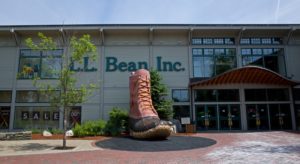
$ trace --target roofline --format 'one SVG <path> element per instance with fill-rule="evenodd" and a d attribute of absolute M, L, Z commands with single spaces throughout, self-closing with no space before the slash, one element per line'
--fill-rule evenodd
<path fill-rule="evenodd" d="M 226 74 L 242 70 L 250 69 L 252 68 L 257 69 L 268 72 L 277 76 L 293 84 L 290 86 L 295 86 L 300 85 L 300 81 L 293 80 L 286 77 L 276 72 L 266 68 L 258 66 L 250 65 L 247 66 L 241 67 L 232 69 L 224 72 L 220 74 L 215 76 L 208 79 L 203 80 L 190 83 L 189 86 L 192 87 L 198 86 L 199 84 L 207 82 L 221 77 Z"/>
<path fill-rule="evenodd" d="M 56 24 L 50 24 L 48 25 L 0 25 L 0 29 L 9 29 L 13 28 L 25 30 L 26 29 L 35 28 L 56 29 L 60 28 L 73 29 L 98 29 L 102 28 L 107 29 L 113 28 L 112 29 L 118 28 L 117 29 L 124 29 L 128 28 L 141 29 L 158 28 L 158 29 L 162 28 L 171 29 L 207 29 L 208 27 L 212 28 L 221 29 L 225 29 L 229 28 L 238 29 L 245 27 L 256 28 L 260 29 L 261 28 L 266 29 L 270 28 L 271 29 L 278 29 L 276 28 L 283 29 L 287 29 L 291 28 L 300 29 L 300 24 L 60 24 L 62 25 Z"/>

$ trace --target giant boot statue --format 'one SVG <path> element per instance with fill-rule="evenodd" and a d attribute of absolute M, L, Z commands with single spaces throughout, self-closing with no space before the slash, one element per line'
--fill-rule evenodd
<path fill-rule="evenodd" d="M 134 72 L 132 72 L 129 79 L 130 91 L 130 106 L 129 119 L 130 135 L 135 138 L 142 139 L 164 139 L 171 135 L 171 129 L 170 125 L 166 122 L 160 120 L 156 111 L 153 106 L 150 91 L 150 75 L 148 70 L 141 69 Z"/>

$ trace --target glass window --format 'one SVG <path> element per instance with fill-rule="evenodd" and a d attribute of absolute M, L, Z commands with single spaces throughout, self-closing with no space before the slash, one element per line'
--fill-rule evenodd
<path fill-rule="evenodd" d="M 252 61 L 252 57 L 250 56 L 243 56 L 242 58 L 242 62 L 243 66 L 247 65 L 251 65 Z"/>
<path fill-rule="evenodd" d="M 193 54 L 195 54 L 193 58 L 194 77 L 211 77 L 218 74 L 222 73 L 228 70 L 236 67 L 236 62 L 235 49 L 233 48 L 230 49 L 220 48 L 215 49 L 209 48 L 202 49 L 200 48 L 198 49 L 193 49 Z M 197 55 L 201 53 L 205 56 L 199 56 Z"/>
<path fill-rule="evenodd" d="M 266 48 L 268 49 L 263 49 L 263 54 L 266 55 L 272 55 L 273 53 L 273 49 L 271 48 Z"/>
<path fill-rule="evenodd" d="M 207 101 L 209 102 L 213 102 L 217 101 L 217 91 L 215 90 L 195 90 L 195 101 L 198 102 L 203 102 Z"/>
<path fill-rule="evenodd" d="M 9 129 L 10 119 L 10 106 L 0 106 L 0 130 L 3 129 L 7 129 L 5 130 Z"/>
<path fill-rule="evenodd" d="M 223 38 L 214 38 L 214 44 L 224 44 L 224 42 Z"/>
<path fill-rule="evenodd" d="M 14 123 L 14 129 L 40 129 L 59 128 L 59 111 L 52 107 L 23 107 L 17 106 L 15 110 Z"/>
<path fill-rule="evenodd" d="M 280 73 L 279 72 L 278 57 L 276 56 L 265 56 L 264 59 L 265 68 L 267 68 L 275 72 L 276 72 Z M 282 73 L 284 73 L 283 71 Z"/>
<path fill-rule="evenodd" d="M 235 43 L 234 38 L 225 38 L 224 40 L 225 44 L 229 45 L 233 45 Z"/>
<path fill-rule="evenodd" d="M 256 65 L 267 68 L 283 75 L 287 74 L 286 73 L 285 68 L 285 64 L 284 53 L 283 55 L 284 50 L 281 48 L 266 48 L 262 49 L 254 48 L 252 51 L 253 56 L 250 55 L 251 49 L 241 49 L 242 59 L 242 64 L 245 65 Z"/>
<path fill-rule="evenodd" d="M 215 55 L 225 55 L 225 49 L 215 49 Z"/>
<path fill-rule="evenodd" d="M 40 58 L 20 58 L 19 69 L 19 73 L 22 73 L 21 78 L 26 78 L 24 79 L 30 78 L 34 78 L 39 76 L 40 68 Z"/>
<path fill-rule="evenodd" d="M 266 101 L 267 99 L 266 89 L 245 89 L 245 100 L 248 101 Z"/>
<path fill-rule="evenodd" d="M 225 49 L 226 51 L 226 55 L 228 55 L 235 56 L 236 54 L 235 49 L 231 48 L 232 49 Z"/>
<path fill-rule="evenodd" d="M 252 54 L 255 55 L 262 55 L 262 49 L 252 49 Z"/>
<path fill-rule="evenodd" d="M 214 58 L 212 57 L 203 57 L 203 67 L 202 65 L 203 71 L 203 77 L 211 77 L 215 75 L 215 71 Z"/>
<path fill-rule="evenodd" d="M 267 89 L 268 100 L 271 101 L 289 101 L 289 93 L 288 89 Z"/>
<path fill-rule="evenodd" d="M 62 63 L 61 58 L 63 51 L 61 50 L 41 51 L 25 50 L 21 50 L 20 52 L 19 73 L 19 77 L 25 79 L 29 79 L 37 77 L 44 78 L 58 78 L 59 74 L 60 74 L 61 66 Z"/>
<path fill-rule="evenodd" d="M 204 55 L 213 55 L 214 54 L 214 50 L 212 49 L 204 49 Z"/>
<path fill-rule="evenodd" d="M 16 94 L 16 101 L 17 103 L 34 102 L 38 102 L 38 92 L 36 91 L 17 91 Z"/>
<path fill-rule="evenodd" d="M 241 38 L 240 43 L 241 44 L 246 44 L 244 45 L 250 44 L 250 38 Z"/>
<path fill-rule="evenodd" d="M 190 107 L 187 105 L 174 105 L 173 108 L 173 114 L 174 112 L 173 118 L 178 120 L 180 121 L 182 117 L 191 117 L 190 112 Z"/>
<path fill-rule="evenodd" d="M 60 73 L 61 69 L 61 58 L 43 58 L 42 61 L 42 65 L 41 78 L 59 78 Z"/>
<path fill-rule="evenodd" d="M 261 40 L 262 44 L 272 44 L 272 42 L 271 38 L 262 38 Z"/>
<path fill-rule="evenodd" d="M 46 92 L 48 93 L 42 92 L 38 92 L 38 98 L 39 96 L 38 101 L 42 103 L 44 102 L 47 103 L 47 102 L 51 102 L 51 100 L 55 100 L 53 99 L 59 97 L 60 93 L 59 91 L 53 91 L 51 92 Z"/>
<path fill-rule="evenodd" d="M 250 62 L 249 65 L 254 65 L 264 67 L 264 58 L 261 56 L 254 56 L 250 57 L 252 58 L 251 64 Z"/>
<path fill-rule="evenodd" d="M 275 55 L 283 55 L 284 53 L 284 49 L 280 48 L 274 48 L 273 53 Z"/>
<path fill-rule="evenodd" d="M 236 67 L 236 64 L 235 57 L 231 56 L 219 56 L 215 57 L 215 63 L 216 69 L 215 67 L 216 75 L 217 75 L 227 71 Z"/>
<path fill-rule="evenodd" d="M 174 102 L 187 102 L 189 101 L 189 97 L 188 90 L 186 89 L 175 89 L 173 90 L 172 91 L 172 98 Z"/>
<path fill-rule="evenodd" d="M 213 39 L 211 38 L 203 38 L 203 44 L 213 44 Z"/>
<path fill-rule="evenodd" d="M 261 39 L 259 38 L 251 38 L 251 44 L 261 44 Z"/>
<path fill-rule="evenodd" d="M 237 89 L 220 89 L 222 90 L 217 90 L 218 92 L 218 101 L 222 101 L 226 102 L 230 101 L 232 102 L 239 101 L 239 90 Z"/>
<path fill-rule="evenodd" d="M 251 49 L 242 49 L 241 52 L 242 55 L 251 55 Z"/>
<path fill-rule="evenodd" d="M 300 88 L 294 88 L 293 90 L 294 100 L 296 101 L 300 101 Z M 300 117 L 300 112 L 299 115 Z M 300 109 L 300 108 L 299 107 L 299 109 Z"/>
<path fill-rule="evenodd" d="M 12 92 L 10 91 L 0 91 L 0 103 L 10 103 L 11 101 L 12 96 Z"/>
<path fill-rule="evenodd" d="M 282 39 L 280 38 L 272 38 L 272 43 L 276 45 L 278 44 L 282 44 Z"/>
<path fill-rule="evenodd" d="M 200 38 L 193 38 L 192 40 L 192 44 L 195 45 L 201 45 L 202 43 L 202 39 Z"/>
<path fill-rule="evenodd" d="M 203 64 L 200 63 L 202 60 L 201 61 L 202 57 L 193 57 L 193 65 L 194 77 L 203 77 L 203 75 L 202 71 L 203 69 L 202 70 L 203 65 Z"/>
<path fill-rule="evenodd" d="M 203 55 L 202 50 L 204 49 L 194 48 L 192 50 L 192 54 L 195 55 Z"/>

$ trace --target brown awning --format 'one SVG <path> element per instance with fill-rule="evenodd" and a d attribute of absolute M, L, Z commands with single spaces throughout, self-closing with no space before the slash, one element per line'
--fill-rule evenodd
<path fill-rule="evenodd" d="M 294 86 L 300 84 L 300 82 L 297 82 L 289 79 L 273 71 L 269 70 L 268 69 L 256 66 L 248 66 L 240 68 L 239 68 L 228 71 L 209 79 L 198 81 L 191 83 L 190 84 L 191 87 L 200 86 L 216 85 L 227 84 L 264 84 L 277 85 Z"/>

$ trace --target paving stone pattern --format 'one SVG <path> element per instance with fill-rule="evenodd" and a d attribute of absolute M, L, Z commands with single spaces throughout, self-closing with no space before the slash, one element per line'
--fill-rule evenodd
<path fill-rule="evenodd" d="M 181 136 L 188 140 L 192 137 L 207 138 L 217 142 L 211 146 L 180 150 L 172 150 L 162 151 L 162 145 L 154 145 L 150 151 L 131 151 L 139 147 L 131 148 L 127 150 L 114 149 L 102 146 L 104 148 L 87 151 L 82 151 L 62 153 L 62 150 L 58 153 L 46 154 L 24 155 L 14 156 L 4 156 L 0 157 L 0 162 L 9 164 L 20 163 L 26 163 L 30 164 L 39 163 L 70 163 L 74 164 L 97 163 L 113 164 L 118 163 L 152 163 L 170 164 L 183 163 L 242 163 L 240 164 L 249 163 L 274 163 L 283 164 L 287 163 L 298 164 L 300 163 L 300 133 L 275 131 L 271 132 L 258 132 L 236 133 L 198 133 L 193 135 Z M 126 146 L 131 147 L 132 140 L 121 140 L 125 142 L 121 146 Z M 105 140 L 108 142 L 121 142 L 114 138 Z M 54 150 L 48 149 L 49 153 Z M 96 147 L 97 141 L 94 143 Z M 2 145 L 0 141 L 0 149 Z M 158 150 L 154 150 L 156 146 Z M 166 146 L 172 146 L 170 145 L 163 145 Z"/>

